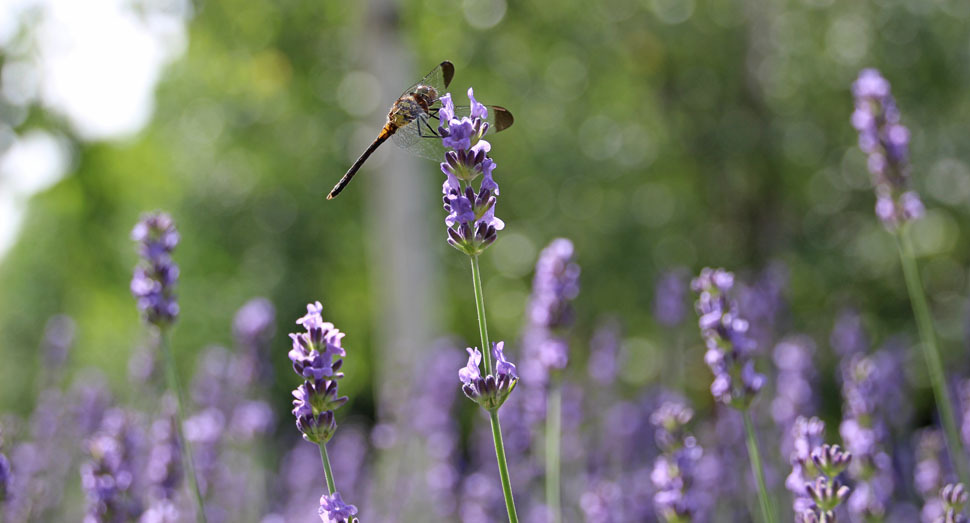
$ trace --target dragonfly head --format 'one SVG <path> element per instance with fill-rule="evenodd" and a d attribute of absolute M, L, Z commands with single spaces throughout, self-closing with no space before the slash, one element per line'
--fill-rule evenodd
<path fill-rule="evenodd" d="M 425 85 L 418 85 L 414 90 L 413 95 L 424 107 L 427 110 L 439 97 L 438 91 L 433 87 Z"/>

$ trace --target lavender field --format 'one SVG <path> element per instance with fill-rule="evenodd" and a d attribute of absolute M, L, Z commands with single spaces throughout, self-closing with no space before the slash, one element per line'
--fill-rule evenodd
<path fill-rule="evenodd" d="M 438 0 L 345 2 L 210 0 L 16 0 L 0 4 L 0 523 L 51 522 L 426 522 L 509 523 L 746 522 L 952 523 L 969 521 L 970 441 L 970 8 L 956 0 L 640 0 L 576 1 Z"/>

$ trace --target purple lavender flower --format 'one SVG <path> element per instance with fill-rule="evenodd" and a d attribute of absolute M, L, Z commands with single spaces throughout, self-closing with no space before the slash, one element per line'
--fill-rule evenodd
<path fill-rule="evenodd" d="M 815 417 L 809 418 L 799 416 L 795 421 L 791 431 L 792 441 L 792 449 L 789 460 L 793 470 L 786 479 L 785 487 L 794 494 L 793 510 L 795 514 L 800 514 L 812 508 L 813 503 L 805 489 L 805 485 L 812 481 L 818 474 L 811 457 L 812 451 L 824 444 L 824 422 Z"/>
<path fill-rule="evenodd" d="M 942 431 L 938 428 L 926 428 L 917 433 L 915 453 L 916 461 L 913 473 L 914 486 L 917 492 L 923 500 L 923 504 L 920 514 L 922 523 L 935 523 L 943 520 L 945 512 L 944 503 L 940 493 L 945 484 L 953 475 L 946 458 L 946 444 Z"/>
<path fill-rule="evenodd" d="M 830 343 L 838 355 L 844 357 L 866 352 L 869 347 L 869 341 L 863 326 L 861 317 L 857 310 L 849 307 L 842 309 L 838 315 L 830 335 Z"/>
<path fill-rule="evenodd" d="M 43 340 L 41 344 L 45 359 L 45 368 L 55 374 L 64 365 L 70 349 L 74 344 L 76 329 L 76 324 L 71 317 L 64 315 L 56 315 L 49 319 L 45 327 Z"/>
<path fill-rule="evenodd" d="M 288 354 L 295 372 L 302 377 L 307 379 L 320 380 L 325 378 L 338 379 L 344 375 L 338 371 L 343 361 L 333 362 L 335 357 L 342 357 L 347 354 L 340 344 L 344 334 L 331 323 L 323 321 L 321 314 L 322 306 L 319 301 L 306 306 L 309 313 L 295 322 L 305 328 L 306 332 L 288 334 L 292 340 L 292 348 Z"/>
<path fill-rule="evenodd" d="M 699 294 L 695 307 L 699 317 L 699 326 L 707 347 L 705 361 L 715 376 L 710 390 L 716 400 L 740 409 L 745 409 L 764 384 L 764 376 L 756 372 L 751 357 L 756 347 L 754 342 L 748 335 L 749 323 L 740 316 L 736 301 L 727 296 L 734 284 L 734 275 L 722 269 L 705 268 L 692 282 L 692 289 Z"/>
<path fill-rule="evenodd" d="M 146 523 L 150 521 L 166 522 L 178 520 L 179 512 L 175 502 L 177 493 L 183 477 L 181 446 L 178 437 L 174 403 L 170 400 L 165 402 L 162 415 L 152 424 L 152 436 L 153 442 L 145 472 L 151 503 L 141 520 Z"/>
<path fill-rule="evenodd" d="M 825 444 L 813 449 L 811 453 L 811 462 L 802 463 L 803 467 L 810 466 L 817 476 L 814 481 L 804 485 L 804 489 L 811 503 L 811 507 L 796 512 L 796 521 L 808 522 L 815 521 L 822 523 L 835 522 L 835 510 L 849 495 L 850 489 L 839 480 L 839 476 L 851 462 L 852 454 L 843 451 L 838 445 Z"/>
<path fill-rule="evenodd" d="M 900 113 L 891 94 L 889 82 L 875 69 L 863 69 L 852 87 L 856 107 L 851 118 L 852 125 L 859 133 L 859 147 L 868 157 L 867 165 L 871 175 L 876 195 L 876 214 L 887 228 L 894 229 L 904 223 L 917 219 L 923 215 L 924 207 L 917 192 L 908 189 L 909 179 L 909 166 L 908 149 L 910 137 L 909 130 L 900 123 Z"/>
<path fill-rule="evenodd" d="M 575 250 L 571 241 L 564 238 L 557 238 L 542 250 L 537 261 L 528 313 L 530 321 L 533 325 L 553 329 L 571 326 L 573 319 L 573 313 L 571 303 L 579 293 L 579 283 L 580 267 L 574 262 Z"/>
<path fill-rule="evenodd" d="M 781 448 L 783 456 L 792 453 L 792 436 L 796 434 L 791 430 L 797 418 L 814 410 L 814 397 L 812 386 L 815 375 L 815 367 L 812 360 L 815 350 L 815 342 L 807 336 L 788 336 L 777 344 L 774 350 L 773 357 L 777 370 L 777 379 L 776 394 L 771 404 L 771 413 L 776 423 L 784 430 Z"/>
<path fill-rule="evenodd" d="M 114 522 L 129 521 L 141 512 L 141 505 L 137 496 L 138 490 L 136 486 L 139 467 L 134 458 L 140 454 L 142 436 L 128 414 L 122 410 L 116 408 L 106 414 L 101 430 L 88 441 L 88 448 L 91 459 L 81 466 L 81 482 L 88 499 L 88 510 L 84 520 L 87 523 Z"/>
<path fill-rule="evenodd" d="M 656 428 L 656 439 L 662 453 L 655 461 L 651 477 L 653 483 L 657 490 L 654 496 L 654 502 L 658 516 L 670 522 L 692 521 L 700 509 L 695 483 L 695 471 L 704 451 L 697 443 L 695 438 L 685 430 L 693 415 L 693 411 L 680 401 L 669 401 L 662 404 L 651 416 L 651 421 Z"/>
<path fill-rule="evenodd" d="M 664 273 L 657 282 L 655 289 L 653 309 L 656 320 L 663 325 L 670 327 L 680 324 L 685 318 L 687 311 L 687 304 L 688 285 L 686 269 L 678 268 Z"/>
<path fill-rule="evenodd" d="M 594 333 L 590 342 L 590 355 L 588 361 L 588 374 L 593 381 L 602 386 L 608 386 L 614 382 L 619 371 L 618 359 L 621 334 L 619 324 L 614 320 L 610 320 L 601 325 Z"/>
<path fill-rule="evenodd" d="M 508 361 L 504 354 L 504 342 L 492 342 L 492 352 L 496 362 L 495 369 L 495 375 L 482 376 L 480 369 L 482 355 L 478 348 L 466 348 L 469 355 L 468 363 L 459 370 L 459 378 L 462 383 L 462 390 L 468 398 L 474 401 L 490 412 L 498 409 L 506 400 L 518 382 L 518 378 L 515 365 Z"/>
<path fill-rule="evenodd" d="M 964 507 L 968 500 L 968 495 L 962 483 L 948 484 L 941 489 L 940 494 L 943 503 L 944 513 L 938 521 L 941 523 L 967 523 L 967 518 L 963 515 Z"/>
<path fill-rule="evenodd" d="M 476 256 L 496 240 L 498 231 L 504 229 L 504 222 L 495 216 L 495 208 L 500 189 L 491 174 L 496 165 L 487 155 L 490 150 L 490 143 L 483 139 L 490 127 L 485 120 L 487 108 L 475 100 L 471 87 L 467 92 L 471 103 L 470 117 L 456 118 L 454 106 L 450 92 L 440 98 L 442 105 L 438 113 L 440 124 L 438 130 L 444 146 L 450 149 L 440 167 L 446 178 L 442 188 L 444 209 L 448 212 L 445 222 L 448 228 L 448 243 L 457 249 L 471 256 Z M 477 193 L 474 188 L 472 182 L 481 175 L 483 177 Z"/>
<path fill-rule="evenodd" d="M 162 212 L 155 212 L 143 216 L 141 221 L 137 223 L 131 234 L 132 239 L 138 244 L 138 251 L 143 260 L 136 266 L 130 287 L 132 293 L 136 299 L 138 308 L 147 322 L 158 327 L 164 327 L 172 323 L 178 316 L 179 308 L 174 289 L 179 273 L 178 266 L 171 260 L 171 255 L 180 238 L 170 215 Z"/>
<path fill-rule="evenodd" d="M 344 503 L 338 491 L 330 495 L 323 495 L 320 499 L 320 504 L 319 513 L 321 520 L 325 523 L 352 523 L 357 521 L 356 515 L 358 511 L 356 506 Z"/>
<path fill-rule="evenodd" d="M 895 382 L 886 377 L 886 368 L 875 355 L 871 357 L 858 354 L 845 361 L 842 368 L 844 407 L 843 420 L 840 426 L 840 433 L 847 449 L 854 457 L 849 471 L 855 485 L 847 506 L 854 519 L 879 518 L 885 514 L 894 489 L 894 478 L 891 458 L 884 449 L 884 442 L 889 432 L 883 421 L 878 408 L 887 396 L 882 390 Z"/>
<path fill-rule="evenodd" d="M 10 487 L 12 477 L 12 473 L 9 460 L 7 458 L 1 451 L 0 454 L 0 514 L 2 514 L 2 503 L 6 500 Z"/>

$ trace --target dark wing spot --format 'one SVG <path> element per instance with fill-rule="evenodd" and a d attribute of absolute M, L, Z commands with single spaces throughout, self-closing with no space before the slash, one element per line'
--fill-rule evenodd
<path fill-rule="evenodd" d="M 501 106 L 492 106 L 489 108 L 493 111 L 494 121 L 494 128 L 496 132 L 498 132 L 508 128 L 514 123 L 514 119 L 511 113 L 505 108 Z"/>
<path fill-rule="evenodd" d="M 452 62 L 445 60 L 440 65 L 442 72 L 443 84 L 446 89 L 451 82 L 453 78 L 454 74 L 454 66 Z"/>

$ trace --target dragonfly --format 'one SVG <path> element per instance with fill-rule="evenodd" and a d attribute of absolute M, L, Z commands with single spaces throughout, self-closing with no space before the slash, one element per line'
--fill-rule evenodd
<path fill-rule="evenodd" d="M 454 74 L 454 65 L 449 61 L 443 61 L 420 80 L 406 90 L 393 104 L 388 114 L 386 123 L 376 138 L 354 163 L 327 196 L 328 200 L 333 199 L 346 187 L 365 162 L 378 147 L 389 139 L 406 151 L 430 159 L 443 160 L 445 150 L 438 132 L 438 111 L 441 106 L 440 98 L 450 84 Z M 489 130 L 497 132 L 508 128 L 513 124 L 514 118 L 508 110 L 500 106 L 487 106 L 488 114 Z M 466 106 L 455 106 L 455 117 L 467 116 L 471 110 Z"/>

